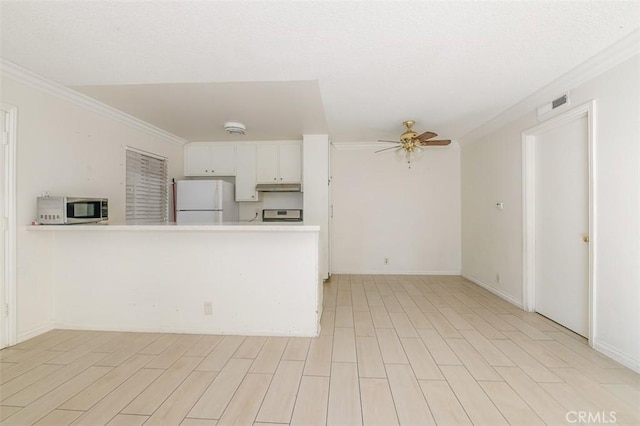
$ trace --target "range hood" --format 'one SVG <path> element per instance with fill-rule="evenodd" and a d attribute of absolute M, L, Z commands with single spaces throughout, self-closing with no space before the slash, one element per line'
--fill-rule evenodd
<path fill-rule="evenodd" d="M 290 184 L 280 183 L 282 184 L 274 183 L 270 183 L 266 184 L 256 184 L 256 191 L 261 192 L 301 192 L 301 184 Z"/>

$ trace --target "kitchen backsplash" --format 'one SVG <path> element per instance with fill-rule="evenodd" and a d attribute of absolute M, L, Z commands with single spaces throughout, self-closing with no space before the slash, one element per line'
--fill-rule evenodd
<path fill-rule="evenodd" d="M 257 211 L 258 216 L 255 220 L 260 222 L 262 215 L 262 209 L 303 209 L 303 193 L 299 192 L 283 193 L 273 192 L 269 193 L 267 192 L 261 194 L 261 201 L 255 202 L 239 202 L 239 217 L 240 221 L 245 221 L 253 219 Z"/>

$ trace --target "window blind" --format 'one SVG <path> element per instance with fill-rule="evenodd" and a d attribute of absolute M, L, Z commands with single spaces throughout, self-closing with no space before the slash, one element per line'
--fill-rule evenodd
<path fill-rule="evenodd" d="M 126 155 L 126 221 L 168 221 L 168 183 L 167 160 L 127 148 Z"/>

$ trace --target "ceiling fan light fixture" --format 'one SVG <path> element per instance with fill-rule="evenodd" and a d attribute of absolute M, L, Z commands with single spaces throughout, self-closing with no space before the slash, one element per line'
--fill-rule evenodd
<path fill-rule="evenodd" d="M 437 136 L 436 133 L 429 131 L 418 134 L 411 127 L 416 123 L 412 120 L 408 120 L 402 123 L 404 124 L 406 130 L 400 136 L 399 141 L 389 140 L 378 140 L 379 142 L 392 143 L 397 145 L 375 151 L 376 153 L 393 149 L 398 154 L 404 154 L 410 169 L 412 157 L 416 159 L 420 157 L 424 147 L 428 146 L 447 145 L 451 144 L 451 140 L 439 140 L 431 139 Z"/>
<path fill-rule="evenodd" d="M 229 134 L 233 134 L 244 135 L 246 131 L 246 127 L 243 123 L 237 122 L 226 122 L 225 121 L 224 126 L 225 131 Z"/>
<path fill-rule="evenodd" d="M 412 120 L 407 120 L 409 121 L 402 122 L 406 129 L 405 132 L 401 135 L 400 139 L 401 141 L 406 143 L 410 143 L 415 140 L 416 136 L 417 138 L 417 134 L 414 130 L 413 132 L 412 126 L 416 123 Z"/>

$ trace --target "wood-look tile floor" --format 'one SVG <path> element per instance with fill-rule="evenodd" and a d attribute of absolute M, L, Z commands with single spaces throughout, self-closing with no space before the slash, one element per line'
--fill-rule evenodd
<path fill-rule="evenodd" d="M 278 424 L 305 425 L 469 425 L 518 425 L 594 423 L 640 425 L 640 376 L 588 347 L 584 339 L 539 315 L 522 311 L 463 278 L 435 276 L 341 276 L 325 284 L 322 332 L 319 338 L 248 337 L 55 330 L 0 352 L 0 422 L 9 425 L 179 425 L 255 425 Z"/>

